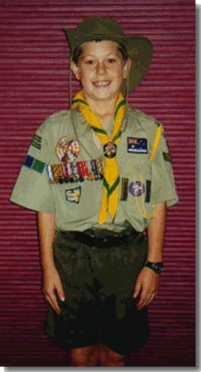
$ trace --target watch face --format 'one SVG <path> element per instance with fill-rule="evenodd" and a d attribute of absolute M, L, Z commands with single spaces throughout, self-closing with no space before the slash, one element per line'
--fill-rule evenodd
<path fill-rule="evenodd" d="M 145 266 L 146 266 L 150 268 L 156 272 L 158 274 L 160 274 L 164 269 L 164 264 L 162 262 L 154 263 L 150 262 L 146 262 Z"/>
<path fill-rule="evenodd" d="M 155 270 L 159 273 L 161 273 L 163 271 L 164 267 L 165 266 L 161 263 L 157 263 L 156 265 L 155 263 Z"/>

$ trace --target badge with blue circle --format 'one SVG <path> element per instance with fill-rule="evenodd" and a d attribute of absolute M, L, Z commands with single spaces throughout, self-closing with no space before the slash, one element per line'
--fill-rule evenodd
<path fill-rule="evenodd" d="M 145 194 L 145 184 L 140 181 L 137 181 L 130 183 L 129 188 L 129 192 L 135 197 L 140 197 L 144 192 Z"/>

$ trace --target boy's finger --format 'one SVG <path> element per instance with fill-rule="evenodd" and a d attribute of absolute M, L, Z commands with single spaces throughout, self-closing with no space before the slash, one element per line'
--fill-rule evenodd
<path fill-rule="evenodd" d="M 139 294 L 141 289 L 141 284 L 140 283 L 136 283 L 135 287 L 134 288 L 134 292 L 133 296 L 134 298 L 138 297 Z"/>
<path fill-rule="evenodd" d="M 48 300 L 51 306 L 57 313 L 58 314 L 62 313 L 61 312 L 61 310 L 58 304 L 55 294 L 50 295 L 52 296 L 48 296 Z"/>
<path fill-rule="evenodd" d="M 58 286 L 56 289 L 58 296 L 63 303 L 65 300 L 65 294 L 63 289 L 62 286 Z"/>
<path fill-rule="evenodd" d="M 138 309 L 140 310 L 142 307 L 147 306 L 148 306 L 149 303 L 152 302 L 153 298 L 154 298 L 154 294 L 147 291 L 143 293 L 142 294 L 142 295 L 137 305 Z"/>
<path fill-rule="evenodd" d="M 147 299 L 147 292 L 146 292 L 142 290 L 142 292 L 139 300 L 137 304 L 138 309 L 140 309 L 144 306 L 145 306 Z"/>
<path fill-rule="evenodd" d="M 56 294 L 52 295 L 52 301 L 56 310 L 56 311 L 59 315 L 61 312 L 61 310 L 57 301 L 56 295 L 54 295 Z"/>

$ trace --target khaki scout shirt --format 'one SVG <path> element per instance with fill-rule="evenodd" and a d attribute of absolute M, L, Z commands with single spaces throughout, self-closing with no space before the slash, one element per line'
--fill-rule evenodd
<path fill-rule="evenodd" d="M 102 188 L 103 180 L 88 180 L 71 183 L 50 183 L 47 176 L 46 165 L 61 164 L 55 149 L 59 141 L 64 137 L 67 142 L 78 138 L 80 146 L 80 152 L 75 162 L 103 158 L 103 146 L 99 150 L 93 140 L 93 129 L 89 127 L 81 113 L 76 109 L 73 114 L 77 137 L 73 128 L 70 111 L 61 111 L 50 116 L 37 130 L 31 144 L 12 193 L 10 200 L 15 203 L 32 210 L 54 214 L 56 219 L 56 230 L 76 230 L 81 231 L 98 225 L 98 218 L 102 197 Z M 152 161 L 148 160 L 152 147 L 158 124 L 154 119 L 137 110 L 129 108 L 123 122 L 121 139 L 117 146 L 116 160 L 118 164 L 120 177 L 120 187 L 118 208 L 113 224 L 110 218 L 100 227 L 121 231 L 127 220 L 138 231 L 143 231 L 149 224 L 148 217 L 152 215 L 153 205 L 164 201 L 169 208 L 179 200 L 176 193 L 169 152 L 163 134 L 161 137 L 157 151 Z M 108 133 L 112 131 L 112 121 L 107 128 Z"/>

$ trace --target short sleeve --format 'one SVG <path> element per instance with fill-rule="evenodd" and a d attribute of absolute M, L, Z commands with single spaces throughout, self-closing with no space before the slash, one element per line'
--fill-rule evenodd
<path fill-rule="evenodd" d="M 152 176 L 152 195 L 153 201 L 157 204 L 162 202 L 166 202 L 167 207 L 171 207 L 178 202 L 178 198 L 176 190 L 173 172 L 171 158 L 169 150 L 165 138 L 162 134 L 160 141 L 158 150 L 151 164 Z"/>
<path fill-rule="evenodd" d="M 48 150 L 48 146 L 45 134 L 45 130 L 43 124 L 36 132 L 33 138 L 27 154 L 25 158 L 11 196 L 10 201 L 26 208 L 37 211 L 54 214 L 55 212 L 54 204 L 50 186 L 48 182 L 46 171 L 46 166 Z"/>

